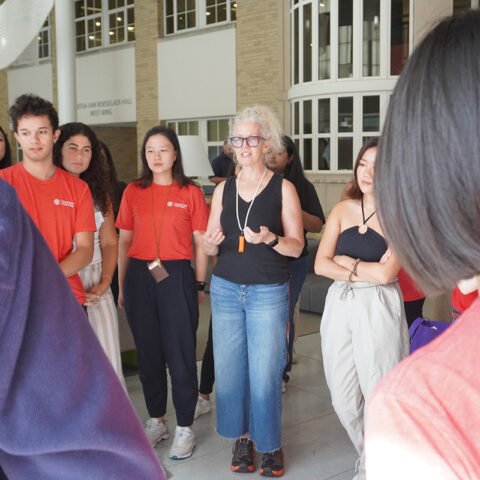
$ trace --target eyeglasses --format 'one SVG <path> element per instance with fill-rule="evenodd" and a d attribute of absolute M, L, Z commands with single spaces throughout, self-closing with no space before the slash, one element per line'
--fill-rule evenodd
<path fill-rule="evenodd" d="M 265 140 L 266 139 L 260 136 L 250 136 L 248 137 L 230 137 L 229 140 L 230 144 L 235 148 L 239 148 L 243 147 L 245 140 L 249 147 L 257 147 L 259 144 L 261 140 Z"/>

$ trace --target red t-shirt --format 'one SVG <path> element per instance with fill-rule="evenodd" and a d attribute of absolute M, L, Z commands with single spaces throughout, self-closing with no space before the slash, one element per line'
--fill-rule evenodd
<path fill-rule="evenodd" d="M 478 289 L 468 294 L 463 294 L 456 285 L 452 293 L 452 298 L 451 300 L 452 306 L 456 311 L 461 313 L 465 311 L 473 302 L 477 298 L 478 294 Z"/>
<path fill-rule="evenodd" d="M 385 376 L 369 399 L 365 439 L 367 475 L 370 480 L 439 479 L 480 479 L 480 417 L 478 410 L 480 403 L 480 357 L 478 353 L 480 341 L 480 299 L 477 299 L 464 314 L 440 336 L 404 360 Z"/>
<path fill-rule="evenodd" d="M 134 182 L 125 189 L 116 223 L 116 228 L 133 231 L 132 241 L 127 252 L 127 256 L 142 260 L 151 260 L 157 258 L 157 241 L 159 242 L 160 260 L 169 260 L 193 259 L 192 231 L 206 231 L 208 216 L 206 203 L 203 193 L 199 187 L 192 185 L 181 187 L 175 181 L 171 187 L 153 184 L 144 189 L 139 187 L 139 182 Z M 157 239 L 155 239 L 154 224 L 154 214 Z M 160 221 L 163 213 L 163 222 Z"/>
<path fill-rule="evenodd" d="M 22 204 L 42 234 L 56 259 L 59 263 L 72 253 L 74 235 L 81 232 L 96 231 L 94 216 L 93 200 L 88 186 L 85 182 L 60 168 L 56 168 L 53 176 L 47 180 L 41 180 L 31 175 L 24 169 L 23 165 L 21 163 L 0 171 L 0 176 L 14 187 Z M 77 298 L 82 305 L 85 301 L 84 290 L 79 276 L 76 274 L 67 278 Z"/>
<path fill-rule="evenodd" d="M 426 297 L 425 295 L 414 282 L 403 268 L 398 272 L 398 280 L 403 296 L 404 302 L 408 302 L 418 300 Z"/>

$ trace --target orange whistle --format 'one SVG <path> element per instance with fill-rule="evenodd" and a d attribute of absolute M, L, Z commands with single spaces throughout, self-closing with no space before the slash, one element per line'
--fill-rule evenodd
<path fill-rule="evenodd" d="M 239 242 L 238 251 L 239 253 L 243 253 L 245 248 L 245 239 L 243 235 L 239 235 Z"/>

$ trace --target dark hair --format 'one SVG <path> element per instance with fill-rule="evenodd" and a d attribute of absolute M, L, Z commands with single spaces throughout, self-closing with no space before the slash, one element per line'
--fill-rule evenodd
<path fill-rule="evenodd" d="M 62 148 L 65 142 L 75 135 L 82 135 L 89 139 L 91 146 L 91 160 L 89 166 L 86 171 L 81 174 L 80 178 L 85 181 L 88 185 L 92 194 L 94 204 L 100 209 L 103 214 L 107 213 L 111 203 L 109 194 L 110 190 L 108 172 L 108 170 L 101 151 L 99 143 L 92 129 L 83 123 L 75 122 L 63 124 L 60 128 L 61 133 L 57 141 L 54 146 L 53 156 L 54 164 L 64 169 L 62 162 Z"/>
<path fill-rule="evenodd" d="M 289 158 L 292 157 L 292 160 L 287 164 L 284 176 L 286 179 L 293 183 L 300 199 L 302 195 L 306 193 L 304 186 L 305 182 L 308 182 L 305 176 L 297 147 L 291 138 L 285 135 L 282 135 L 281 140 L 284 147 Z"/>
<path fill-rule="evenodd" d="M 428 34 L 414 51 L 403 70 L 392 95 L 379 147 L 374 187 L 381 223 L 388 239 L 399 258 L 414 280 L 426 293 L 435 293 L 450 288 L 462 278 L 470 278 L 480 272 L 480 142 L 479 138 L 480 118 L 480 11 L 472 10 L 443 20 Z"/>
<path fill-rule="evenodd" d="M 177 182 L 181 187 L 190 184 L 196 185 L 197 184 L 184 174 L 183 168 L 181 151 L 177 135 L 174 130 L 166 126 L 155 126 L 146 132 L 141 149 L 142 172 L 137 180 L 140 181 L 139 187 L 144 188 L 148 187 L 153 182 L 153 175 L 148 165 L 146 157 L 146 143 L 150 137 L 159 134 L 167 138 L 172 144 L 177 155 L 172 168 L 172 172 L 173 180 Z"/>
<path fill-rule="evenodd" d="M 378 137 L 373 137 L 364 143 L 360 149 L 355 163 L 352 184 L 349 190 L 346 192 L 349 197 L 353 199 L 360 199 L 363 197 L 363 193 L 360 188 L 357 176 L 357 172 L 360 162 L 364 155 L 367 150 L 371 148 L 376 148 L 379 142 Z"/>
<path fill-rule="evenodd" d="M 0 169 L 3 169 L 8 167 L 11 166 L 11 151 L 9 142 L 8 137 L 6 133 L 0 125 L 0 131 L 4 138 L 5 148 L 5 153 L 2 159 L 0 159 Z"/>
<path fill-rule="evenodd" d="M 107 145 L 103 141 L 99 139 L 98 141 L 100 146 L 101 152 L 103 156 L 106 163 L 108 173 L 110 188 L 110 196 L 115 217 L 118 212 L 123 190 L 120 186 L 117 175 L 116 170 L 111 153 Z"/>
<path fill-rule="evenodd" d="M 17 132 L 19 119 L 25 116 L 29 115 L 36 116 L 40 116 L 44 115 L 48 116 L 51 125 L 54 132 L 58 129 L 59 122 L 57 113 L 52 103 L 34 94 L 25 94 L 18 97 L 13 105 L 9 108 L 9 114 L 12 125 L 14 131 Z"/>

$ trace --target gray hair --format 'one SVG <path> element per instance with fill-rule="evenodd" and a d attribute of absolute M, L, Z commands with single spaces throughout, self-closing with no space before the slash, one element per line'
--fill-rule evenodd
<path fill-rule="evenodd" d="M 258 123 L 261 127 L 262 136 L 271 142 L 269 152 L 281 152 L 283 147 L 282 140 L 282 128 L 279 121 L 271 109 L 264 105 L 253 105 L 245 108 L 238 113 L 230 125 L 230 135 L 233 136 L 236 125 L 241 122 L 253 122 Z"/>

